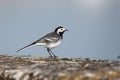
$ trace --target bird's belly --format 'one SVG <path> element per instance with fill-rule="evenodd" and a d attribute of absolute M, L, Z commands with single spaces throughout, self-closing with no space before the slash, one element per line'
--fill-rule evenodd
<path fill-rule="evenodd" d="M 50 49 L 58 46 L 59 44 L 60 46 L 61 41 L 58 41 L 54 43 L 50 43 L 49 45 L 46 45 L 46 48 L 50 48 Z"/>

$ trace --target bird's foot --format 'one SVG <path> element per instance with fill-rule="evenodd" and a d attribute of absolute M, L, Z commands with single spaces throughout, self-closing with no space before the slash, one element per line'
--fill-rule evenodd
<path fill-rule="evenodd" d="M 53 56 L 48 56 L 49 58 L 53 58 Z"/>
<path fill-rule="evenodd" d="M 49 56 L 49 58 L 53 59 L 57 59 L 59 57 L 54 55 L 53 56 Z"/>
<path fill-rule="evenodd" d="M 54 56 L 52 57 L 57 58 L 59 57 L 54 55 Z"/>

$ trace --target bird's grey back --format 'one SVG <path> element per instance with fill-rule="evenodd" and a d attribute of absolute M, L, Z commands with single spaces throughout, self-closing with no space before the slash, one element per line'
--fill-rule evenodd
<path fill-rule="evenodd" d="M 57 40 L 57 38 L 60 39 L 62 38 L 57 34 L 54 32 L 52 32 L 42 37 L 36 41 L 34 42 L 37 43 L 46 43 L 48 41 L 49 42 L 48 38 L 49 39 L 50 39 L 54 41 Z M 56 39 L 55 38 L 56 36 Z"/>

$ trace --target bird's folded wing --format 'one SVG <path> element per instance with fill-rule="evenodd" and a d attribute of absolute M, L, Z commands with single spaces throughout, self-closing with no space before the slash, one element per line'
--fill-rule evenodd
<path fill-rule="evenodd" d="M 59 38 L 51 37 L 49 38 L 45 38 L 45 42 L 55 42 L 59 40 Z"/>

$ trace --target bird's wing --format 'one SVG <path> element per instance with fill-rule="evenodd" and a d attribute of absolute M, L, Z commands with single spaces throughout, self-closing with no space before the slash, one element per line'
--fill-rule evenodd
<path fill-rule="evenodd" d="M 50 38 L 45 38 L 44 41 L 45 43 L 54 42 L 58 41 L 60 39 L 58 37 L 54 38 L 56 37 L 48 37 Z"/>
<path fill-rule="evenodd" d="M 50 33 L 37 40 L 36 43 L 47 43 L 56 41 L 60 38 L 53 32 Z"/>

